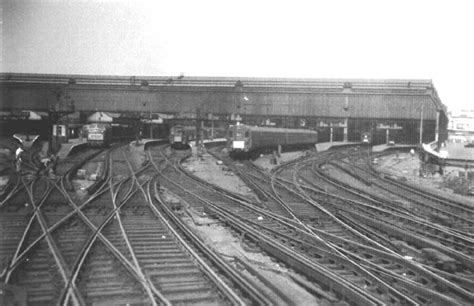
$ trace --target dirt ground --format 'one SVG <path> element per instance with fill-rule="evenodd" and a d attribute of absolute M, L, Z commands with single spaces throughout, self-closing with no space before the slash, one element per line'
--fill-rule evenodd
<path fill-rule="evenodd" d="M 448 179 L 453 178 L 458 176 L 460 171 L 464 171 L 464 169 L 456 167 L 446 167 L 443 175 L 436 173 L 432 174 L 428 173 L 424 176 L 420 176 L 420 171 L 421 163 L 417 155 L 413 155 L 409 153 L 395 153 L 377 159 L 374 164 L 374 167 L 379 171 L 400 177 L 404 177 L 409 182 L 417 185 L 429 190 L 429 191 L 444 197 L 448 196 L 461 202 L 474 204 L 474 197 L 470 196 L 466 196 L 454 193 L 452 189 L 448 188 L 444 182 Z"/>
<path fill-rule="evenodd" d="M 266 170 L 270 170 L 274 168 L 280 164 L 283 163 L 299 158 L 307 154 L 303 151 L 296 151 L 294 152 L 285 152 L 281 154 L 277 161 L 278 163 L 276 164 L 272 163 L 273 156 L 271 155 L 263 155 L 261 156 L 256 160 L 253 163 L 262 169 Z"/>
<path fill-rule="evenodd" d="M 245 183 L 236 176 L 224 165 L 207 153 L 203 153 L 202 157 L 190 157 L 186 163 L 184 164 L 187 170 L 198 177 L 212 184 L 216 185 L 233 192 L 252 198 L 256 198 L 251 189 L 247 187 Z"/>

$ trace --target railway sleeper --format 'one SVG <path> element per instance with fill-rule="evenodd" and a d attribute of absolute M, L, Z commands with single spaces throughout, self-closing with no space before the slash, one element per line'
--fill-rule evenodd
<path fill-rule="evenodd" d="M 152 264 L 156 263 L 161 264 L 169 264 L 182 263 L 189 262 L 189 258 L 183 254 L 181 255 L 183 256 L 176 257 L 178 256 L 170 257 L 166 257 L 161 259 L 145 257 L 143 258 L 139 258 L 139 262 L 146 265 L 148 264 Z"/>
<path fill-rule="evenodd" d="M 195 267 L 195 264 L 191 262 L 175 263 L 164 262 L 159 264 L 155 263 L 150 263 L 144 266 L 144 268 L 149 269 L 160 269 L 161 271 L 166 270 L 174 270 L 178 269 L 191 268 Z"/>
<path fill-rule="evenodd" d="M 147 271 L 146 274 L 150 276 L 155 278 L 157 277 L 161 278 L 165 278 L 186 277 L 189 275 L 201 275 L 201 277 L 204 277 L 202 273 L 199 269 L 195 267 L 190 267 L 192 268 L 178 269 L 165 270 L 163 269 L 154 269 L 151 271 Z"/>
<path fill-rule="evenodd" d="M 152 250 L 168 248 L 172 247 L 176 247 L 176 243 L 175 240 L 169 239 L 165 239 L 161 238 L 161 240 L 155 239 L 149 240 L 147 244 L 145 241 L 136 241 L 132 240 L 131 242 L 135 249 L 154 249 Z"/>
<path fill-rule="evenodd" d="M 134 252 L 138 254 L 142 253 L 159 252 L 163 252 L 178 251 L 181 249 L 176 244 L 174 241 L 168 241 L 167 243 L 159 244 L 151 241 L 149 245 L 136 245 L 133 241 L 132 243 L 134 250 Z"/>
<path fill-rule="evenodd" d="M 456 271 L 457 269 L 457 265 L 458 265 L 456 260 L 450 257 L 435 249 L 431 248 L 423 248 L 421 251 L 422 255 L 428 263 L 430 263 L 434 264 L 434 267 L 447 272 L 452 273 Z"/>
<path fill-rule="evenodd" d="M 179 292 L 175 294 L 171 294 L 165 293 L 167 299 L 173 304 L 183 304 L 190 305 L 188 304 L 209 305 L 221 305 L 225 302 L 219 294 L 214 291 L 208 291 L 206 292 Z"/>
<path fill-rule="evenodd" d="M 102 281 L 112 282 L 115 280 L 116 280 L 119 275 L 117 275 L 116 269 L 112 269 L 112 271 L 103 271 L 103 273 L 96 273 L 94 270 L 91 274 L 92 271 L 88 273 L 88 275 L 87 279 L 91 281 L 103 282 Z"/>
<path fill-rule="evenodd" d="M 187 282 L 174 283 L 168 284 L 164 284 L 160 285 L 160 289 L 164 292 L 169 293 L 177 293 L 185 291 L 190 291 L 213 290 L 213 288 L 209 283 L 201 281 Z"/>
<path fill-rule="evenodd" d="M 52 293 L 50 292 L 39 292 L 34 294 L 30 293 L 27 293 L 27 301 L 28 305 L 32 304 L 36 304 L 36 303 L 41 305 L 42 304 L 44 305 L 49 304 L 53 304 L 54 297 Z"/>
<path fill-rule="evenodd" d="M 172 249 L 168 250 L 160 250 L 157 252 L 151 251 L 139 252 L 135 252 L 136 255 L 138 259 L 143 258 L 157 259 L 164 258 L 169 258 L 181 255 L 182 254 L 182 250 L 178 249 Z"/>
<path fill-rule="evenodd" d="M 202 283 L 203 281 L 203 275 L 199 273 L 189 274 L 188 276 L 184 276 L 180 275 L 176 277 L 172 277 L 172 278 L 168 277 L 164 283 L 159 277 L 154 277 L 150 275 L 146 271 L 147 277 L 148 275 L 153 282 L 153 283 L 157 283 L 160 287 L 175 286 L 180 286 L 181 284 Z"/>
<path fill-rule="evenodd" d="M 145 229 L 135 231 L 133 230 L 128 230 L 127 235 L 128 236 L 130 240 L 135 241 L 144 241 L 142 242 L 149 241 L 151 239 L 159 241 L 159 240 L 163 239 L 162 236 L 164 236 L 168 237 L 169 235 L 169 231 L 167 230 L 162 229 L 158 228 L 149 228 Z M 136 221 L 139 222 L 141 221 Z"/>
<path fill-rule="evenodd" d="M 136 256 L 142 262 L 150 261 L 154 261 L 157 262 L 170 260 L 171 261 L 175 259 L 184 258 L 188 258 L 187 254 L 186 256 L 181 250 L 181 252 L 177 252 L 172 254 L 168 253 L 165 254 L 157 253 L 148 254 L 147 256 L 143 257 Z"/>
<path fill-rule="evenodd" d="M 92 288 L 86 292 L 86 297 L 90 298 L 97 297 L 101 299 L 103 299 L 107 297 L 114 297 L 127 296 L 133 294 L 137 294 L 137 289 L 132 287 L 116 287 L 118 288 L 113 287 L 111 288 L 107 286 L 108 287 L 102 287 L 96 286 L 98 287 Z"/>
<path fill-rule="evenodd" d="M 120 299 L 115 301 L 109 298 L 105 299 L 96 298 L 92 299 L 91 304 L 95 306 L 109 306 L 114 304 L 123 305 L 137 305 L 152 304 L 147 300 L 142 297 L 144 296 L 127 296 L 127 298 L 125 299 Z"/>

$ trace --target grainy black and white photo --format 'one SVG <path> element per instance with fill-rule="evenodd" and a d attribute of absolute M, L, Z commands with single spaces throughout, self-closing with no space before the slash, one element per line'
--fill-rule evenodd
<path fill-rule="evenodd" d="M 262 1 L 64 0 L 1 0 L 0 13 L 0 305 L 363 305 L 474 305 L 474 106 L 471 89 L 474 83 L 473 3 L 466 0 L 445 1 L 409 0 Z"/>

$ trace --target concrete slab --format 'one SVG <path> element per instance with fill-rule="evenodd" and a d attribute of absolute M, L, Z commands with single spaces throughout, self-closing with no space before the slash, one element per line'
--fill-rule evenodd
<path fill-rule="evenodd" d="M 396 150 L 397 149 L 406 149 L 415 147 L 418 145 L 391 145 L 383 144 L 381 145 L 377 145 L 372 147 L 372 152 L 380 152 L 384 151 L 388 149 Z"/>
<path fill-rule="evenodd" d="M 474 147 L 470 148 L 466 148 L 464 143 L 456 143 L 448 142 L 446 146 L 447 147 L 442 148 L 442 150 L 446 150 L 448 153 L 448 159 L 458 159 L 474 161 Z"/>
<path fill-rule="evenodd" d="M 87 145 L 87 143 L 85 139 L 69 139 L 69 142 L 67 143 L 62 143 L 58 153 L 57 154 L 60 159 L 64 159 L 65 158 L 69 155 L 73 148 L 74 148 L 78 146 L 83 146 Z"/>
<path fill-rule="evenodd" d="M 315 145 L 318 153 L 319 152 L 325 151 L 331 148 L 332 147 L 334 147 L 346 145 L 352 145 L 363 144 L 360 142 L 326 142 L 322 143 L 318 143 Z"/>

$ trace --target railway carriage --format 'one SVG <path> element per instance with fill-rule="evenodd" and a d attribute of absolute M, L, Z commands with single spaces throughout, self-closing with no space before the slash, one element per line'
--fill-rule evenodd
<path fill-rule="evenodd" d="M 312 146 L 318 141 L 318 135 L 316 131 L 305 129 L 293 129 L 266 127 L 261 127 L 242 125 L 229 126 L 227 137 L 228 141 L 227 147 L 232 156 L 245 155 L 254 156 L 260 153 L 269 152 L 276 150 L 280 144 L 283 149 L 300 149 Z"/>

